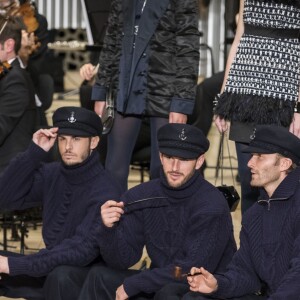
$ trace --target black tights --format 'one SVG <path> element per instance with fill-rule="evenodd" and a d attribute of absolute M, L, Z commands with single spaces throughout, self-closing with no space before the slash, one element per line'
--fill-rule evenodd
<path fill-rule="evenodd" d="M 123 192 L 127 191 L 127 184 L 132 153 L 141 127 L 142 121 L 142 117 L 128 116 L 125 117 L 118 113 L 116 113 L 113 127 L 108 136 L 107 153 L 105 167 L 120 184 Z M 157 139 L 157 130 L 162 126 L 168 123 L 168 119 L 155 117 L 150 117 L 151 137 L 151 151 L 150 174 L 151 178 L 154 178 L 158 177 L 160 164 Z"/>

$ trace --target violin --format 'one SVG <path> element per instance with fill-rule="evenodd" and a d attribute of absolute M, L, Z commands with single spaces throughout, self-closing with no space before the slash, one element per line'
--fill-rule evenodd
<path fill-rule="evenodd" d="M 26 0 L 23 4 L 19 5 L 18 5 L 16 1 L 10 3 L 8 6 L 4 7 L 7 16 L 20 16 L 22 19 L 26 28 L 28 33 L 32 33 L 32 32 L 36 31 L 39 25 L 38 21 L 37 21 L 35 8 L 32 4 L 30 0 Z"/>
<path fill-rule="evenodd" d="M 12 67 L 7 61 L 1 62 L 0 60 L 0 79 L 2 79 L 9 71 L 10 69 L 11 71 Z"/>
<path fill-rule="evenodd" d="M 21 5 L 20 5 L 17 11 L 18 15 L 22 16 L 24 24 L 25 24 L 28 33 L 32 33 L 32 32 L 36 31 L 39 26 L 39 24 L 36 18 L 35 13 L 35 9 L 32 4 L 28 1 Z"/>

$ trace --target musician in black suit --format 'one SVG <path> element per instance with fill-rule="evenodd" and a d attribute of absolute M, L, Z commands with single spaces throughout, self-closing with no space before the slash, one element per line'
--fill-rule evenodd
<path fill-rule="evenodd" d="M 0 62 L 8 62 L 12 68 L 3 72 L 0 81 L 0 174 L 8 164 L 10 160 L 20 152 L 26 149 L 32 137 L 36 124 L 36 111 L 34 89 L 32 82 L 26 70 L 22 68 L 20 61 L 16 54 L 21 46 L 21 30 L 24 29 L 21 20 L 17 17 L 10 17 L 6 19 L 0 15 Z"/>

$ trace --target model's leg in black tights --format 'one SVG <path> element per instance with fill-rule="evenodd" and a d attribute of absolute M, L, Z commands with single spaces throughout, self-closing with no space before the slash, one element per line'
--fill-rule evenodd
<path fill-rule="evenodd" d="M 121 114 L 117 113 L 115 115 L 114 124 L 111 131 L 108 136 L 107 153 L 106 157 L 105 168 L 110 171 L 113 176 L 119 183 L 124 193 L 127 189 L 127 184 L 129 172 L 129 168 L 132 154 L 142 122 L 142 118 L 129 116 L 123 117 Z"/>
<path fill-rule="evenodd" d="M 157 132 L 159 128 L 168 123 L 168 119 L 166 118 L 151 117 L 150 119 L 151 133 L 151 154 L 150 171 L 150 175 L 151 179 L 159 177 L 159 172 L 161 164 L 159 156 L 158 143 L 157 136 Z"/>

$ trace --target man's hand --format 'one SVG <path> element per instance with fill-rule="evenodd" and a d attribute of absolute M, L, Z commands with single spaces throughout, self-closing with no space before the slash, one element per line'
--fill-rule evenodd
<path fill-rule="evenodd" d="M 122 202 L 117 202 L 113 200 L 108 200 L 108 201 L 104 203 L 101 207 L 101 216 L 103 224 L 107 227 L 113 227 L 115 224 L 115 222 L 118 222 L 124 212 L 123 207 L 124 209 L 124 203 Z"/>
<path fill-rule="evenodd" d="M 216 278 L 210 273 L 202 267 L 200 269 L 198 268 L 193 267 L 190 272 L 191 274 L 192 275 L 196 273 L 201 273 L 200 275 L 190 276 L 187 277 L 188 282 L 190 286 L 190 290 L 194 292 L 199 292 L 207 294 L 211 293 L 217 290 L 218 286 Z"/>
<path fill-rule="evenodd" d="M 181 123 L 186 124 L 187 120 L 187 115 L 181 113 L 171 112 L 169 114 L 169 123 Z"/>
<path fill-rule="evenodd" d="M 214 119 L 215 124 L 217 128 L 220 133 L 226 132 L 228 129 L 228 124 L 224 118 L 222 118 L 218 115 L 216 115 Z"/>
<path fill-rule="evenodd" d="M 124 289 L 124 286 L 122 285 L 119 287 L 118 288 L 116 292 L 116 300 L 124 300 L 128 299 L 128 295 L 126 293 Z"/>
<path fill-rule="evenodd" d="M 0 256 L 0 273 L 10 274 L 9 273 L 9 271 L 8 258 L 3 256 Z"/>
<path fill-rule="evenodd" d="M 99 117 L 102 117 L 103 115 L 104 110 L 106 105 L 106 102 L 104 101 L 95 101 L 94 108 L 94 110 Z"/>
<path fill-rule="evenodd" d="M 57 137 L 57 133 L 58 129 L 56 126 L 55 128 L 45 129 L 41 129 L 34 133 L 33 136 L 33 142 L 45 151 L 48 152 L 53 146 Z"/>
<path fill-rule="evenodd" d="M 90 63 L 86 63 L 88 64 L 84 64 L 80 69 L 80 75 L 82 79 L 89 81 L 94 78 L 94 77 L 96 73 L 98 68 Z"/>
<path fill-rule="evenodd" d="M 289 131 L 295 135 L 299 138 L 300 138 L 300 113 L 294 113 L 293 119 L 291 125 L 290 123 Z"/>

